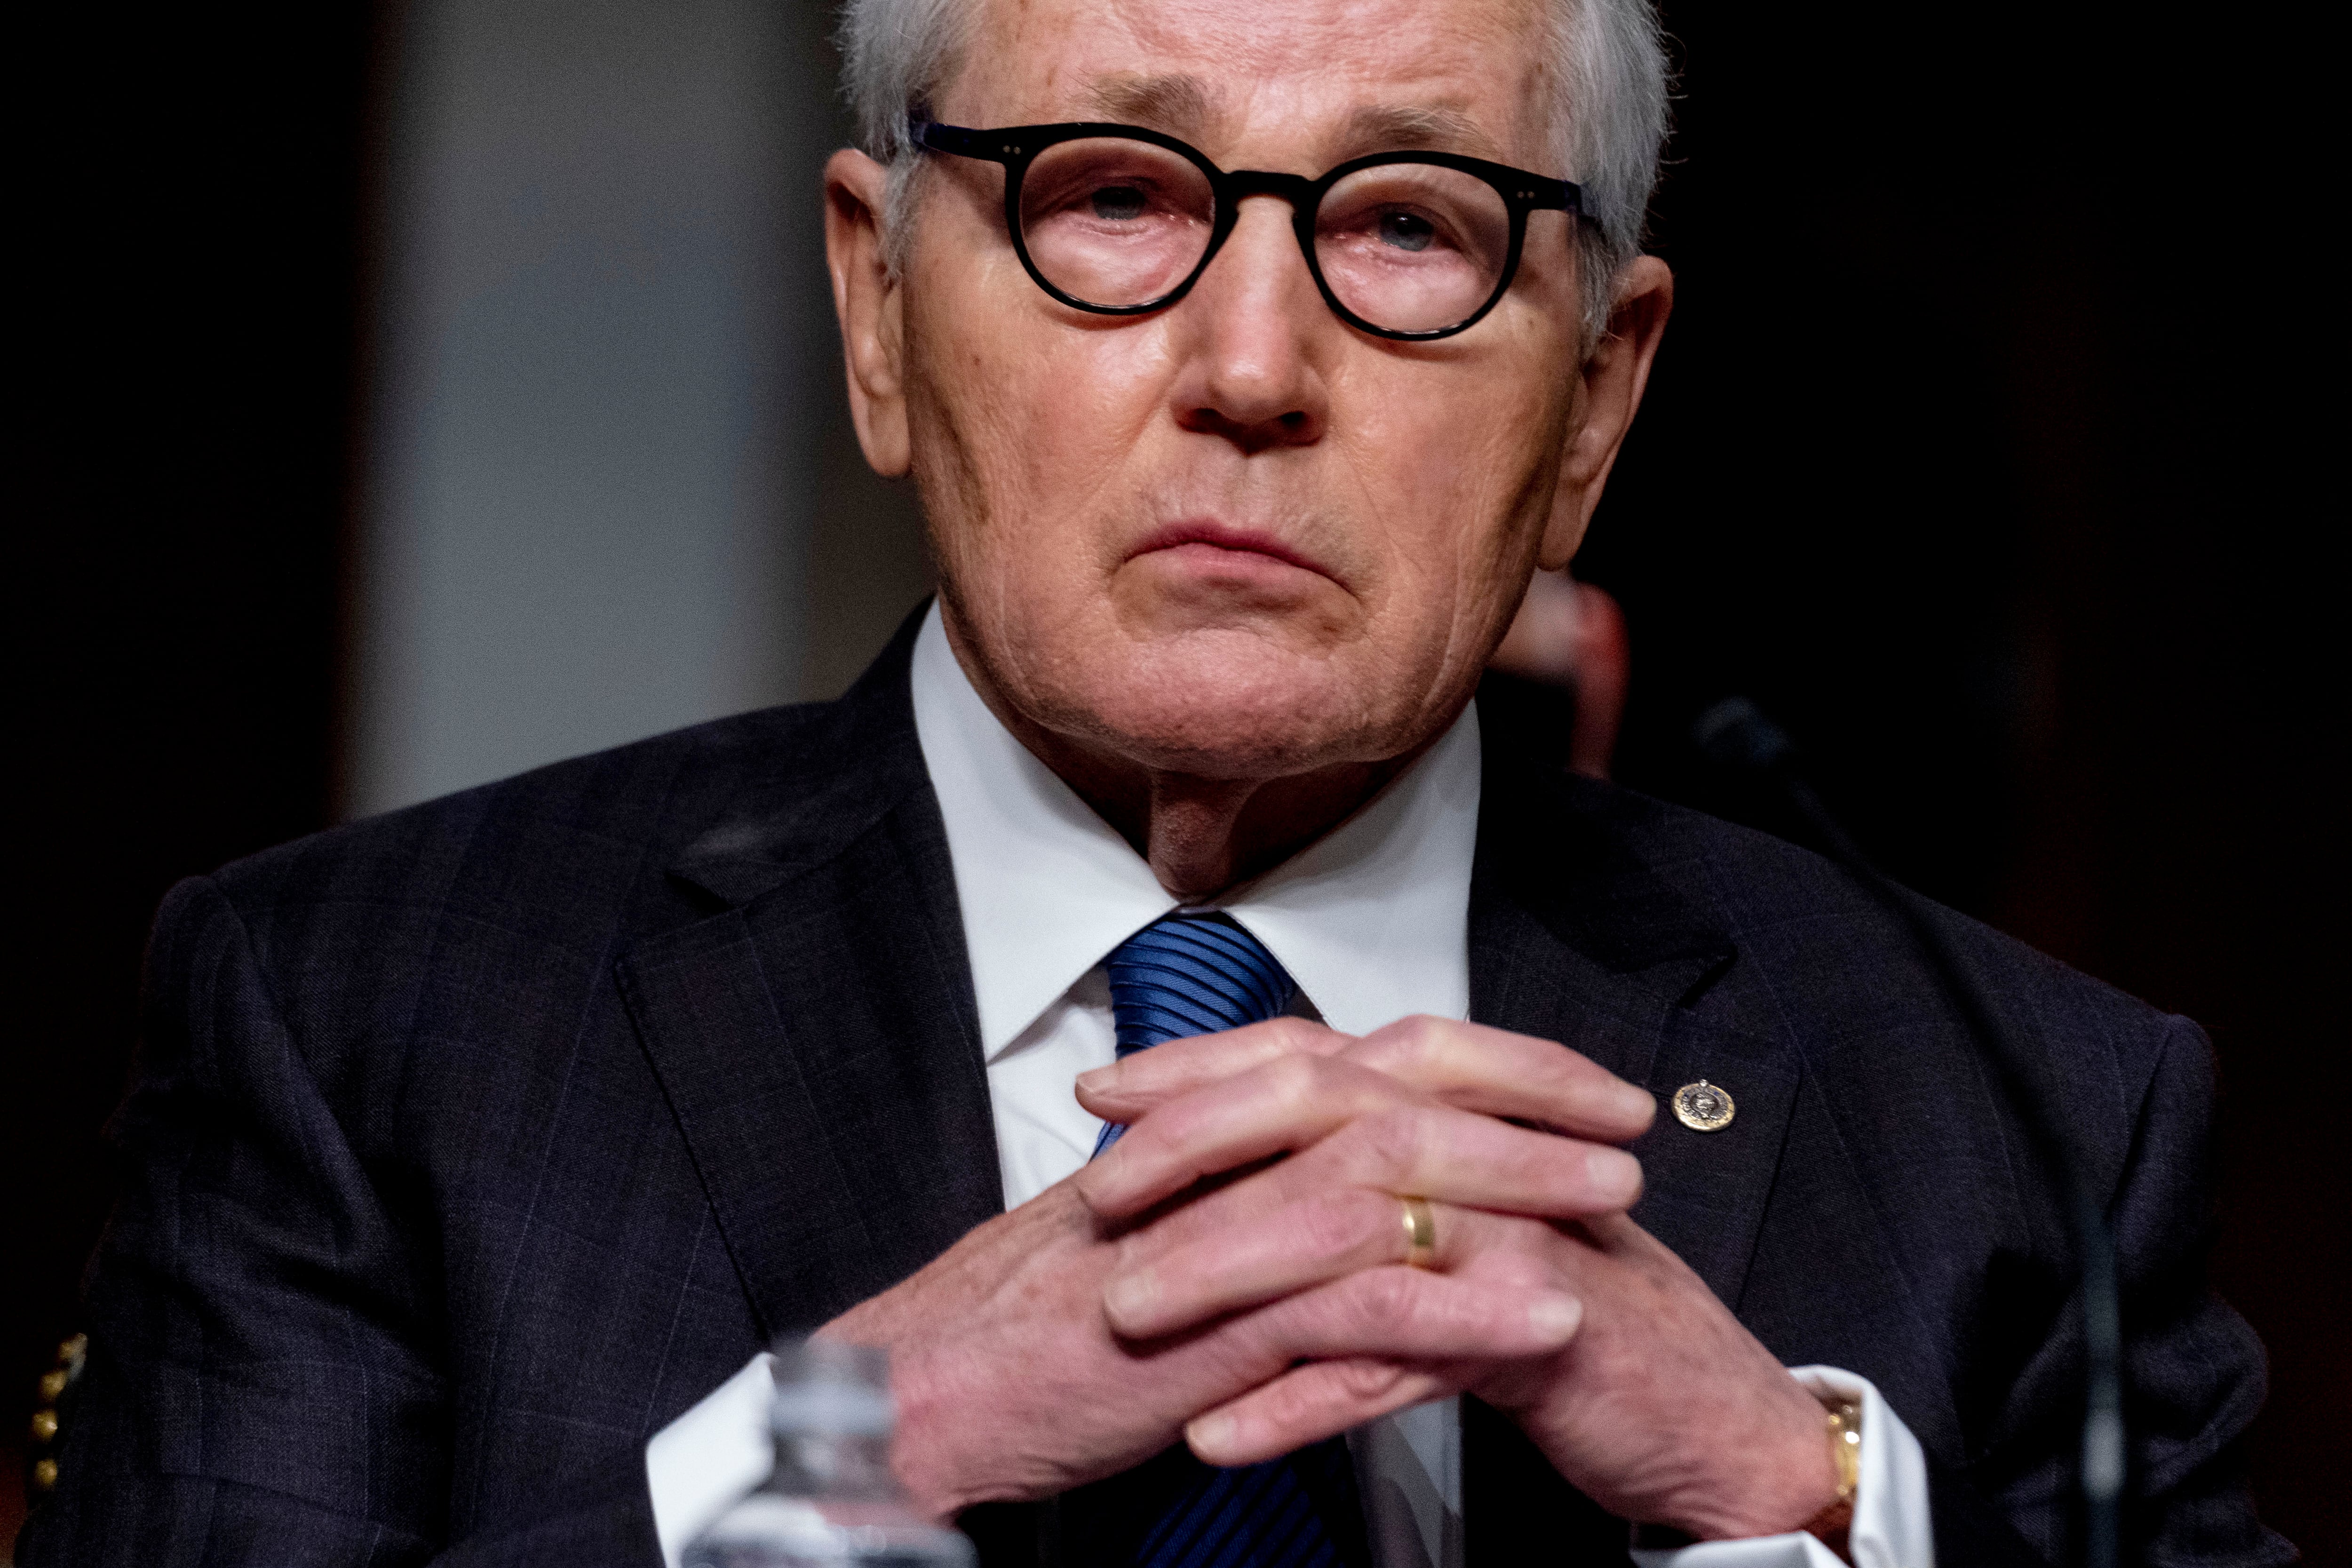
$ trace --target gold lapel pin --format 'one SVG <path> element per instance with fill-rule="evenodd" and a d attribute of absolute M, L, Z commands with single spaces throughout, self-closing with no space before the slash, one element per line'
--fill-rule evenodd
<path fill-rule="evenodd" d="M 1736 1113 L 1736 1105 L 1727 1091 L 1702 1078 L 1677 1089 L 1671 1100 L 1675 1118 L 1685 1127 L 1699 1132 L 1717 1132 L 1731 1124 Z"/>

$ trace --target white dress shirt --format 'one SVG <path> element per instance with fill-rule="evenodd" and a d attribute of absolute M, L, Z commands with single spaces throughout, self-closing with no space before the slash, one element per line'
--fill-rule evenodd
<path fill-rule="evenodd" d="M 934 605 L 913 652 L 913 703 L 919 743 L 944 820 L 971 970 L 1006 1207 L 1018 1206 L 1080 1169 L 1103 1125 L 1075 1100 L 1075 1077 L 1115 1059 L 1115 1035 L 1104 959 L 1122 940 L 1178 907 L 1135 850 L 993 718 L 953 658 Z M 1467 916 L 1482 766 L 1475 706 L 1403 775 L 1321 840 L 1214 904 L 1264 943 L 1299 985 L 1298 1009 L 1348 1034 L 1363 1034 L 1413 1013 L 1459 1019 L 1468 1016 Z M 1456 1401 L 1446 1398 L 1381 1419 L 1349 1433 L 1378 1568 L 1462 1568 L 1460 1426 Z M 651 1440 L 647 1473 L 665 1560 L 674 1568 L 691 1536 L 768 1471 L 764 1415 L 772 1384 L 764 1354 Z M 1924 1464 L 1916 1440 L 1866 1381 L 1830 1368 L 1801 1368 L 1799 1378 L 1863 1402 L 1864 1443 L 1851 1549 L 1863 1568 L 1932 1568 Z M 1837 1559 L 1810 1534 L 1795 1533 L 1636 1554 L 1646 1568 L 1833 1568 Z"/>

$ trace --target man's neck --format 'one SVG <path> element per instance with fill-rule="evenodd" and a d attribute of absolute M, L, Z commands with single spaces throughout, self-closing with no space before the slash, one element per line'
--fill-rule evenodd
<path fill-rule="evenodd" d="M 1179 900 L 1203 900 L 1268 871 L 1339 825 L 1410 764 L 1418 752 L 1372 764 L 1351 763 L 1303 775 L 1266 780 L 1223 780 L 1145 769 L 1115 758 L 1106 759 L 1032 726 L 1013 725 L 1013 732 L 1145 858 L 1161 886 Z"/>

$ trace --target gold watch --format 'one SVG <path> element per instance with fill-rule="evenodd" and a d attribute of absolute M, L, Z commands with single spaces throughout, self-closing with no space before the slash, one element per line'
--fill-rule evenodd
<path fill-rule="evenodd" d="M 1829 1405 L 1825 1413 L 1833 1465 L 1837 1475 L 1837 1496 L 1839 1503 L 1851 1504 L 1857 1489 L 1861 1470 L 1862 1410 L 1859 1402 L 1843 1400 Z"/>

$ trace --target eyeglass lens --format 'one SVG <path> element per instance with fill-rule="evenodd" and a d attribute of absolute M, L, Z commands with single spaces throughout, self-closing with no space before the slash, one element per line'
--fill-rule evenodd
<path fill-rule="evenodd" d="M 1494 292 L 1507 260 L 1512 225 L 1503 195 L 1482 178 L 1435 164 L 1400 163 L 1357 170 L 1328 189 L 1314 217 L 1315 256 L 1327 285 L 1347 309 L 1370 325 L 1398 331 L 1429 331 L 1449 327 L 1475 314 Z M 1104 136 L 1061 142 L 1038 154 L 1026 171 L 1019 199 L 1024 242 L 1037 270 L 1064 294 L 1086 303 L 1119 309 L 1150 303 L 1175 290 L 1198 265 L 1213 234 L 1214 196 L 1206 174 L 1187 159 L 1148 142 Z"/>

